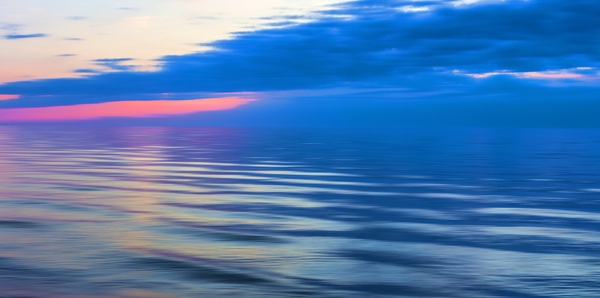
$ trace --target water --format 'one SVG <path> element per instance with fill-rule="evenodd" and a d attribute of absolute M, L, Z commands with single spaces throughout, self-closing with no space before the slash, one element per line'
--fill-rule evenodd
<path fill-rule="evenodd" d="M 355 130 L 128 127 L 98 128 L 9 127 L 0 127 L 0 297 L 416 297 L 600 297 L 600 132 L 580 130 L 459 130 L 405 129 L 381 131 Z"/>

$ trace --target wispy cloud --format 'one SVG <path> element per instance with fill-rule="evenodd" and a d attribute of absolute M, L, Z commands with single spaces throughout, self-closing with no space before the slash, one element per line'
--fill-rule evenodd
<path fill-rule="evenodd" d="M 116 63 L 121 62 L 135 60 L 132 58 L 104 58 L 100 59 L 96 59 L 91 61 L 97 62 Z"/>
<path fill-rule="evenodd" d="M 100 73 L 100 71 L 93 69 L 77 69 L 72 71 L 75 73 Z"/>
<path fill-rule="evenodd" d="M 0 28 L 0 29 L 5 30 L 11 32 L 17 32 L 20 28 L 24 26 L 23 24 L 10 23 L 6 23 L 2 22 Z"/>
<path fill-rule="evenodd" d="M 38 33 L 36 34 L 11 34 L 5 35 L 5 38 L 8 39 L 19 39 L 34 38 L 45 37 L 49 36 L 48 34 Z"/>
<path fill-rule="evenodd" d="M 96 59 L 91 61 L 95 62 L 95 64 L 106 67 L 110 68 L 111 70 L 122 71 L 131 70 L 136 66 L 128 65 L 122 65 L 121 63 L 134 60 L 133 58 L 105 58 L 103 59 Z"/>

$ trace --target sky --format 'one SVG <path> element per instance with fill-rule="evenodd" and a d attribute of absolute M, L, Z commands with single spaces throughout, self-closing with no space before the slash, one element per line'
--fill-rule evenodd
<path fill-rule="evenodd" d="M 57 0 L 0 1 L 0 123 L 71 123 L 110 125 L 128 125 L 358 127 L 433 126 L 468 126 L 600 128 L 600 9 L 595 0 L 371 0 L 345 1 L 323 0 L 121 0 L 117 1 Z"/>

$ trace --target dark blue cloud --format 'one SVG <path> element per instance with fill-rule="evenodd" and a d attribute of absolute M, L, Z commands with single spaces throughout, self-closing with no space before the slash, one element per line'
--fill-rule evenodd
<path fill-rule="evenodd" d="M 20 39 L 33 38 L 46 37 L 50 35 L 46 34 L 39 33 L 37 34 L 27 34 L 23 35 L 19 34 L 11 34 L 5 35 L 5 38 L 8 39 Z"/>
<path fill-rule="evenodd" d="M 233 39 L 218 41 L 210 44 L 216 50 L 177 56 L 167 56 L 160 59 L 162 70 L 155 72 L 136 72 L 129 66 L 119 65 L 126 60 L 100 59 L 95 63 L 121 71 L 100 74 L 83 78 L 52 79 L 9 83 L 0 86 L 0 93 L 31 95 L 53 94 L 62 95 L 206 92 L 260 91 L 326 87 L 343 85 L 358 86 L 381 86 L 426 89 L 452 88 L 459 91 L 477 87 L 479 83 L 471 78 L 452 74 L 455 70 L 465 73 L 546 71 L 568 68 L 600 66 L 600 9 L 596 0 L 511 0 L 496 2 L 483 1 L 472 5 L 457 5 L 448 1 L 403 1 L 365 0 L 349 2 L 332 6 L 312 22 L 281 28 L 238 33 Z M 428 7 L 428 11 L 408 12 L 411 8 Z"/>

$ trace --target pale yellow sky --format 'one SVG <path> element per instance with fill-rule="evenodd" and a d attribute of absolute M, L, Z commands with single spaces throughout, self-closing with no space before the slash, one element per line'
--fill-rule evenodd
<path fill-rule="evenodd" d="M 89 60 L 108 58 L 135 58 L 122 64 L 139 66 L 138 70 L 152 70 L 157 63 L 151 60 L 166 55 L 180 55 L 209 49 L 195 45 L 231 37 L 231 32 L 250 30 L 264 27 L 267 23 L 275 21 L 263 18 L 290 15 L 307 15 L 330 4 L 342 2 L 338 0 L 257 0 L 252 1 L 234 0 L 116 0 L 91 1 L 85 0 L 0 0 L 0 82 L 63 77 L 75 77 L 83 74 L 71 72 L 76 69 L 94 69 L 105 72 L 106 67 L 96 65 Z M 46 37 L 6 39 L 6 35 L 26 35 L 47 33 Z"/>

